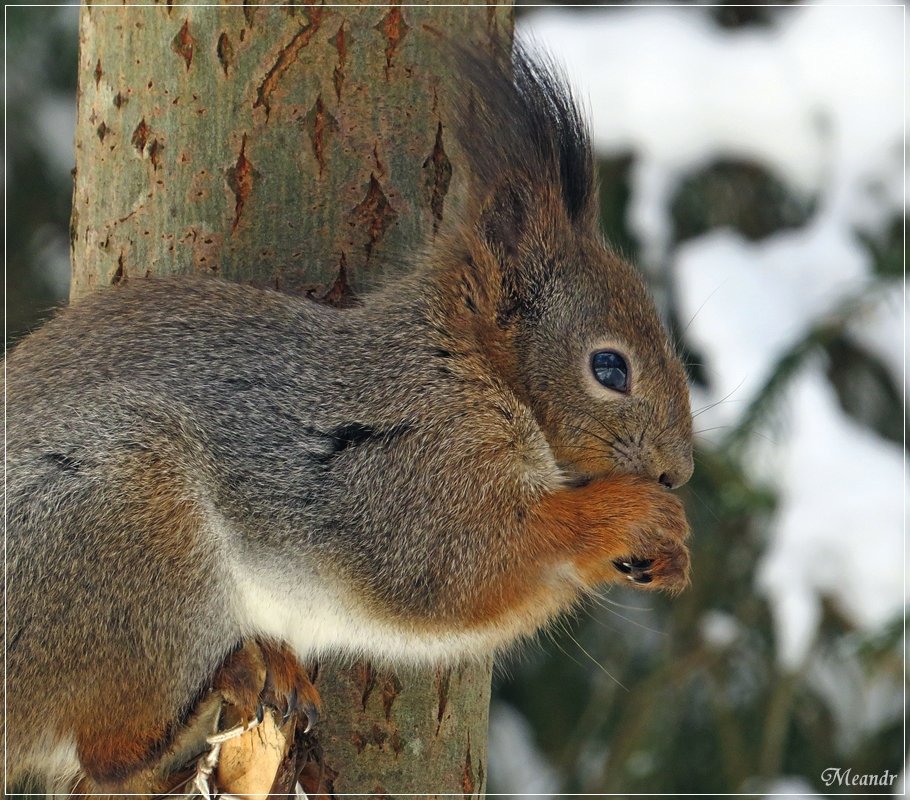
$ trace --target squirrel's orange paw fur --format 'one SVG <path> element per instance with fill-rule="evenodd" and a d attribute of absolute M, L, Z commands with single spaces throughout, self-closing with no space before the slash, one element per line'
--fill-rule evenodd
<path fill-rule="evenodd" d="M 624 490 L 632 501 L 632 513 L 622 519 L 627 527 L 625 541 L 628 548 L 624 554 L 610 559 L 609 567 L 615 570 L 607 579 L 626 579 L 639 588 L 663 589 L 673 592 L 681 591 L 689 582 L 690 557 L 686 541 L 690 532 L 681 501 L 662 487 L 650 481 L 638 481 Z"/>
<path fill-rule="evenodd" d="M 561 546 L 568 549 L 584 583 L 590 585 L 606 582 L 624 581 L 641 588 L 680 591 L 688 584 L 690 555 L 685 542 L 690 532 L 681 501 L 654 481 L 636 476 L 626 475 L 597 479 L 582 488 L 562 490 L 543 499 L 536 513 L 538 524 L 544 528 L 549 536 L 561 539 Z"/>
<path fill-rule="evenodd" d="M 690 559 L 686 540 L 690 532 L 681 501 L 661 486 L 649 480 L 639 478 L 609 479 L 603 489 L 604 493 L 603 522 L 594 529 L 600 532 L 600 562 L 586 567 L 594 570 L 593 576 L 602 581 L 626 580 L 636 587 L 679 592 L 688 584 Z"/>

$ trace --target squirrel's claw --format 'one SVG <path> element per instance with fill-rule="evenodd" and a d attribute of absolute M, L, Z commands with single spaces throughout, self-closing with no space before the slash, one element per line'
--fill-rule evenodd
<path fill-rule="evenodd" d="M 306 716 L 307 723 L 303 733 L 309 733 L 317 723 L 320 717 L 319 709 L 317 705 L 308 701 L 303 707 L 303 710 Z"/>
<path fill-rule="evenodd" d="M 653 564 L 653 559 L 631 559 L 618 559 L 613 561 L 613 566 L 620 572 L 626 575 L 632 583 L 645 584 L 652 582 L 653 578 L 649 571 Z"/>
<path fill-rule="evenodd" d="M 230 706 L 232 722 L 249 718 L 254 708 L 256 721 L 245 727 L 241 725 L 216 735 L 218 741 L 225 741 L 250 729 L 262 721 L 265 707 L 273 709 L 283 725 L 295 715 L 306 716 L 306 733 L 311 730 L 319 718 L 319 696 L 306 671 L 288 646 L 271 640 L 248 640 L 228 658 L 214 678 L 213 683 Z"/>
<path fill-rule="evenodd" d="M 319 720 L 320 716 L 318 705 L 310 700 L 306 699 L 301 703 L 300 695 L 296 687 L 291 689 L 287 699 L 287 705 L 282 717 L 282 724 L 286 723 L 295 712 L 300 711 L 305 715 L 307 723 L 303 733 L 309 733 Z"/>
<path fill-rule="evenodd" d="M 285 710 L 282 716 L 282 724 L 286 723 L 290 718 L 293 713 L 298 709 L 298 693 L 296 687 L 293 687 L 290 692 L 287 698 L 287 702 Z"/>

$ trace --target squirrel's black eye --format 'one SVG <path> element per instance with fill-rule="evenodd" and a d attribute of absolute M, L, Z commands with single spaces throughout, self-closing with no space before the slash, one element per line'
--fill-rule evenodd
<path fill-rule="evenodd" d="M 608 350 L 593 353 L 591 364 L 593 373 L 599 383 L 608 388 L 622 392 L 629 392 L 629 371 L 626 361 L 618 352 Z"/>

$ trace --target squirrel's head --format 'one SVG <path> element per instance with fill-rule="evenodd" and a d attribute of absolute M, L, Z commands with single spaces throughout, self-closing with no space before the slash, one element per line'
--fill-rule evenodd
<path fill-rule="evenodd" d="M 692 473 L 692 424 L 685 371 L 671 344 L 653 302 L 636 270 L 604 244 L 598 232 L 597 188 L 589 136 L 564 81 L 551 65 L 537 63 L 517 48 L 510 68 L 491 69 L 489 63 L 467 63 L 473 94 L 460 137 L 471 164 L 475 198 L 468 235 L 469 266 L 464 281 L 487 325 L 486 343 L 497 365 L 520 395 L 531 406 L 558 462 L 568 473 L 582 477 L 614 472 L 630 472 L 650 476 L 669 487 L 685 483 Z M 490 141 L 476 135 L 488 130 Z"/>

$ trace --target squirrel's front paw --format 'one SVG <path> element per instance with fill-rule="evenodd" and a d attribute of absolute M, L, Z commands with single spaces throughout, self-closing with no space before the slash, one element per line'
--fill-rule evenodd
<path fill-rule="evenodd" d="M 689 583 L 690 555 L 685 541 L 690 533 L 682 502 L 664 488 L 645 481 L 637 480 L 627 485 L 624 505 L 628 512 L 623 519 L 625 530 L 616 545 L 628 547 L 624 553 L 609 560 L 614 572 L 613 579 L 624 579 L 641 588 L 667 590 L 673 592 L 681 591 Z"/>
<path fill-rule="evenodd" d="M 687 546 L 681 542 L 669 540 L 659 544 L 656 549 L 652 546 L 648 551 L 650 557 L 630 556 L 611 560 L 613 568 L 639 588 L 662 589 L 674 592 L 680 591 L 686 587 L 689 581 L 690 559 Z"/>
<path fill-rule="evenodd" d="M 678 592 L 688 584 L 690 559 L 685 541 L 690 533 L 682 502 L 659 484 L 641 477 L 627 475 L 600 479 L 574 492 L 572 507 L 581 531 L 577 541 L 580 549 L 575 558 L 575 564 L 584 582 L 589 585 L 605 582 L 628 582 L 637 587 Z"/>

